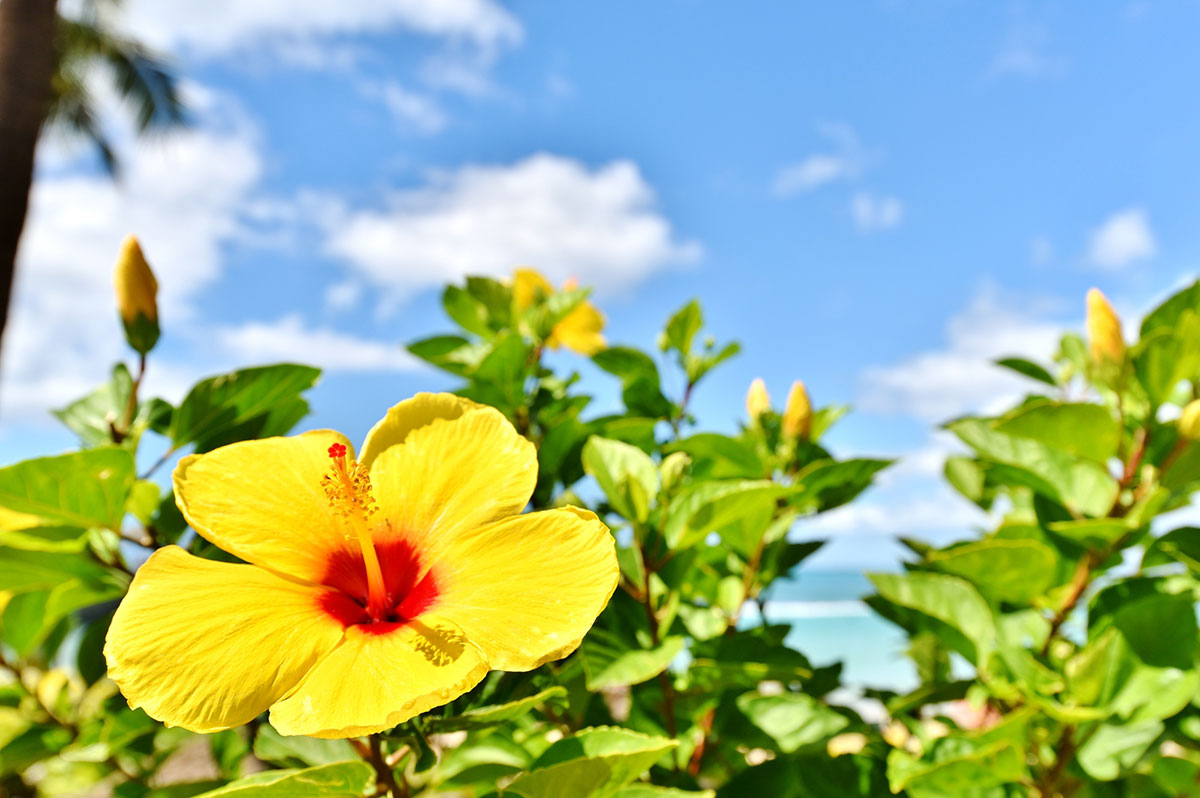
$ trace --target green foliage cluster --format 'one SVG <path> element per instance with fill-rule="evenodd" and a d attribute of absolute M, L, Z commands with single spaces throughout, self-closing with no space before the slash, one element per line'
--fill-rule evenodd
<path fill-rule="evenodd" d="M 999 417 L 955 419 L 946 426 L 970 451 L 946 462 L 946 479 L 999 523 L 994 530 L 939 549 L 908 539 L 913 556 L 903 573 L 875 574 L 871 608 L 906 632 L 921 686 L 907 694 L 869 689 L 862 704 L 840 700 L 841 664 L 817 668 L 791 644 L 788 625 L 767 621 L 770 588 L 816 551 L 821 542 L 794 540 L 803 520 L 853 501 L 890 462 L 878 459 L 837 459 L 822 441 L 845 407 L 804 408 L 804 422 L 760 406 L 735 435 L 702 430 L 689 403 L 708 375 L 739 350 L 705 335 L 701 307 L 692 301 L 670 316 L 653 350 L 611 345 L 589 355 L 620 395 L 620 410 L 596 414 L 576 372 L 550 367 L 555 328 L 587 299 L 587 290 L 562 290 L 519 307 L 506 281 L 474 277 L 446 289 L 442 303 L 459 331 L 411 343 L 410 352 L 459 379 L 458 393 L 499 408 L 537 446 L 540 471 L 532 507 L 591 506 L 609 523 L 615 537 L 621 573 L 618 590 L 577 653 L 528 673 L 491 673 L 474 691 L 393 730 L 356 741 L 282 737 L 263 721 L 207 736 L 164 726 L 126 705 L 104 673 L 103 634 L 135 568 L 155 547 L 178 543 L 201 557 L 230 557 L 191 533 L 159 479 L 172 454 L 287 433 L 305 416 L 317 369 L 287 364 L 245 369 L 198 382 L 178 406 L 140 395 L 141 376 L 118 364 L 107 383 L 55 413 L 80 439 L 80 451 L 0 468 L 0 796 L 112 795 L 123 798 L 415 795 L 531 798 L 840 797 L 908 796 L 1146 798 L 1200 795 L 1200 642 L 1195 605 L 1200 584 L 1200 529 L 1163 530 L 1153 519 L 1188 504 L 1200 481 L 1200 430 L 1175 420 L 1200 389 L 1200 283 L 1177 294 L 1145 318 L 1138 343 L 1101 359 L 1078 336 L 1066 335 L 1053 368 L 1013 358 L 1000 363 L 1029 378 L 1036 391 Z M 866 701 L 884 707 L 886 719 L 862 717 Z"/>

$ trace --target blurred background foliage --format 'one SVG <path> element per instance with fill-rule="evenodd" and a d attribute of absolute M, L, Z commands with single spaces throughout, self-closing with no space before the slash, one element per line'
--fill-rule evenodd
<path fill-rule="evenodd" d="M 0 468 L 0 788 L 6 795 L 223 796 L 617 796 L 624 798 L 769 795 L 790 798 L 841 796 L 1139 796 L 1200 796 L 1200 679 L 1196 609 L 1200 529 L 1163 529 L 1154 518 L 1189 503 L 1200 481 L 1200 283 L 1177 292 L 1144 318 L 1136 341 L 1126 345 L 1120 321 L 1098 291 L 1089 297 L 1088 340 L 1068 333 L 1051 365 L 1010 358 L 996 365 L 1027 376 L 1030 393 L 1006 413 L 947 422 L 970 453 L 946 460 L 944 477 L 968 500 L 991 512 L 996 528 L 941 548 L 906 539 L 912 555 L 903 572 L 874 574 L 870 608 L 904 631 L 921 684 L 912 692 L 842 690 L 841 664 L 815 667 L 770 615 L 771 588 L 822 544 L 795 538 L 807 519 L 852 501 L 890 464 L 886 459 L 836 457 L 821 441 L 847 408 L 814 405 L 800 381 L 780 409 L 757 380 L 748 391 L 745 422 L 733 436 L 706 431 L 688 404 L 712 371 L 739 351 L 706 331 L 700 302 L 690 302 L 668 317 L 652 348 L 609 342 L 586 287 L 553 287 L 533 270 L 447 286 L 441 299 L 454 330 L 408 344 L 410 352 L 461 380 L 458 393 L 497 407 L 538 447 L 540 473 L 532 510 L 567 503 L 591 507 L 610 523 L 621 566 L 620 587 L 577 653 L 528 673 L 495 673 L 456 701 L 368 741 L 285 738 L 262 721 L 210 736 L 169 729 L 127 706 L 106 675 L 101 649 L 107 624 L 136 567 L 158 546 L 179 545 L 200 556 L 229 558 L 189 530 L 162 484 L 173 455 L 287 432 L 305 416 L 319 370 L 294 363 L 253 367 L 201 380 L 174 406 L 139 389 L 159 331 L 154 276 L 131 238 L 117 264 L 118 311 L 137 363 L 115 365 L 110 381 L 55 413 L 79 438 L 80 450 Z M 559 346 L 589 358 L 622 388 L 619 412 L 595 413 L 574 372 L 549 368 L 543 354 Z"/>

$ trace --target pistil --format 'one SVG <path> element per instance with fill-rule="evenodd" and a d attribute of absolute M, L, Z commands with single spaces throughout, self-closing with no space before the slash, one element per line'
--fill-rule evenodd
<path fill-rule="evenodd" d="M 376 620 L 386 620 L 389 608 L 384 580 L 368 522 L 377 510 L 376 504 L 372 495 L 369 475 L 355 460 L 347 458 L 347 449 L 343 444 L 335 443 L 328 448 L 328 453 L 333 463 L 332 471 L 323 478 L 322 485 L 334 512 L 340 516 L 348 519 L 355 532 L 362 551 L 368 586 L 367 612 Z"/>

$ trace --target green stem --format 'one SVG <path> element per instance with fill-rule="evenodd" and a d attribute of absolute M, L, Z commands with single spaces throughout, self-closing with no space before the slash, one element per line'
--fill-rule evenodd
<path fill-rule="evenodd" d="M 145 373 L 147 362 L 146 353 L 141 353 L 139 359 L 138 373 L 133 382 L 129 397 L 122 416 L 118 424 L 113 430 L 113 435 L 115 443 L 121 443 L 128 435 L 137 411 L 139 390 Z"/>

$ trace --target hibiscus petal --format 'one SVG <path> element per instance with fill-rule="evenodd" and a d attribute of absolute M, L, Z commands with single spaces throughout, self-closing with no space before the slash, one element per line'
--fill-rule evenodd
<path fill-rule="evenodd" d="M 378 454 L 391 446 L 403 443 L 406 437 L 414 430 L 428 425 L 437 419 L 455 419 L 472 409 L 480 408 L 484 406 L 453 394 L 443 393 L 419 393 L 397 404 L 388 410 L 383 419 L 376 423 L 368 433 L 364 442 L 360 460 L 364 467 L 369 467 Z"/>
<path fill-rule="evenodd" d="M 554 292 L 553 286 L 542 274 L 535 270 L 527 267 L 518 267 L 513 274 L 512 292 L 515 304 L 520 311 L 533 306 L 540 299 L 551 296 Z"/>
<path fill-rule="evenodd" d="M 554 327 L 552 346 L 561 345 L 580 354 L 589 356 L 606 348 L 607 343 L 602 333 L 605 323 L 605 317 L 595 306 L 585 301 L 575 308 Z"/>
<path fill-rule="evenodd" d="M 493 408 L 473 404 L 460 407 L 460 414 L 453 418 L 426 416 L 429 407 L 435 400 L 443 409 L 450 406 L 448 399 L 430 400 L 427 395 L 402 403 L 388 413 L 389 429 L 409 428 L 399 442 L 377 451 L 369 469 L 380 512 L 393 530 L 414 543 L 428 564 L 427 552 L 456 535 L 492 521 L 519 513 L 528 502 L 538 479 L 536 451 L 532 443 L 520 436 L 506 418 Z M 386 433 L 376 426 L 364 450 L 373 449 Z"/>
<path fill-rule="evenodd" d="M 185 457 L 178 465 L 173 475 L 175 496 L 182 513 L 199 534 L 221 548 L 245 560 L 278 572 L 315 582 L 322 581 L 335 551 L 347 548 L 350 529 L 331 510 L 320 480 L 332 468 L 327 448 L 334 443 L 343 443 L 352 457 L 352 448 L 342 434 L 324 429 L 292 437 L 280 437 L 235 443 L 204 454 Z"/>
<path fill-rule="evenodd" d="M 197 732 L 213 732 L 247 723 L 295 687 L 321 657 L 334 649 L 345 633 L 342 625 L 320 608 L 321 596 L 329 591 L 289 581 L 253 565 L 223 563 L 197 558 L 172 545 L 159 550 L 139 569 L 109 628 L 104 651 L 109 673 L 133 708 L 142 707 L 150 717 Z"/>
<path fill-rule="evenodd" d="M 456 536 L 437 556 L 438 593 L 435 610 L 460 626 L 471 641 L 480 647 L 494 670 L 525 671 L 567 655 L 577 647 L 611 597 L 619 578 L 614 541 L 607 529 L 592 512 L 566 507 L 514 517 Z"/>
<path fill-rule="evenodd" d="M 344 641 L 309 674 L 294 692 L 271 707 L 270 722 L 281 734 L 331 738 L 360 736 L 388 729 L 423 712 L 453 700 L 475 686 L 488 673 L 488 664 L 477 647 L 472 644 L 457 626 L 443 618 L 425 614 L 420 620 L 393 625 L 386 632 L 369 631 L 372 627 L 349 626 Z"/>

